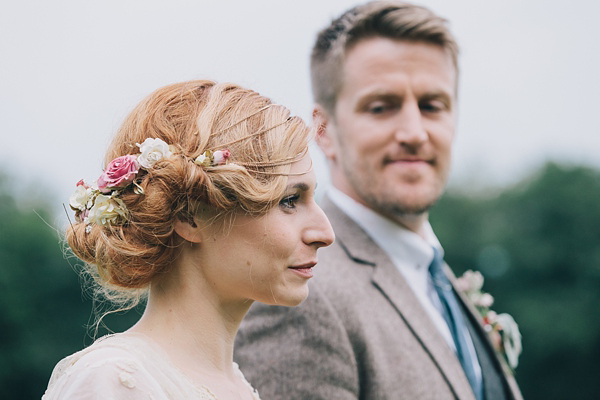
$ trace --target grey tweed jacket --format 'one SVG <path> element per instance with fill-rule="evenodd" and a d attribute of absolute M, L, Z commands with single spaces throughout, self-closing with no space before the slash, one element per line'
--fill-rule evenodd
<path fill-rule="evenodd" d="M 309 298 L 299 307 L 283 307 L 254 304 L 243 322 L 236 341 L 234 357 L 247 378 L 265 400 L 323 399 L 332 400 L 356 399 L 367 400 L 406 399 L 449 399 L 474 400 L 474 396 L 459 361 L 437 330 L 402 276 L 386 255 L 359 226 L 327 199 L 323 207 L 336 233 L 336 241 L 332 246 L 319 250 L 319 263 L 315 269 L 315 276 L 311 281 Z M 487 351 L 498 374 L 497 383 L 510 399 L 522 400 L 516 383 L 502 359 L 497 357 L 480 324 L 475 322 L 475 335 L 479 335 L 480 351 Z M 472 309 L 465 305 L 466 314 L 475 320 Z"/>

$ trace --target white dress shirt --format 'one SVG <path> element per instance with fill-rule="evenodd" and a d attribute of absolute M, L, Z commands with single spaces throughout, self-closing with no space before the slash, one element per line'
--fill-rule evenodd
<path fill-rule="evenodd" d="M 328 189 L 327 196 L 347 215 L 358 224 L 389 257 L 393 263 L 403 276 L 437 329 L 452 350 L 456 352 L 456 346 L 449 328 L 440 311 L 443 306 L 433 284 L 429 271 L 429 267 L 434 257 L 434 246 L 443 257 L 443 249 L 428 221 L 423 225 L 424 238 L 386 217 L 359 203 L 342 192 L 332 186 Z M 470 354 L 474 361 L 475 373 L 481 377 L 481 371 L 477 356 L 471 340 L 468 340 Z"/>

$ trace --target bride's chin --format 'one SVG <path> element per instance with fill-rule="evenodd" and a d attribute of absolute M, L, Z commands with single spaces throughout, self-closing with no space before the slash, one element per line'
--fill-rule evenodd
<path fill-rule="evenodd" d="M 275 305 L 291 307 L 297 306 L 301 304 L 305 301 L 308 296 L 309 289 L 307 284 L 302 288 L 297 288 L 293 291 L 291 290 L 274 298 L 267 304 L 271 305 Z"/>

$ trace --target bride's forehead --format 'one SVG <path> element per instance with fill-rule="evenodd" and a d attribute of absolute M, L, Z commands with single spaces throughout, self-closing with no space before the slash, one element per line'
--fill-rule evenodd
<path fill-rule="evenodd" d="M 313 170 L 312 159 L 308 151 L 301 159 L 291 164 L 289 173 L 288 182 L 288 186 L 293 185 L 297 183 L 304 182 L 313 187 L 316 177 Z"/>
<path fill-rule="evenodd" d="M 307 151 L 306 154 L 300 159 L 291 164 L 290 173 L 300 173 L 308 171 L 311 168 L 312 160 L 310 155 Z"/>

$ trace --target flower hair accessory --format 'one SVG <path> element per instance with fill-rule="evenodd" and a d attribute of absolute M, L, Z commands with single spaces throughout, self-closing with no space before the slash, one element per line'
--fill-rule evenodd
<path fill-rule="evenodd" d="M 138 194 L 144 194 L 143 190 L 135 181 L 140 169 L 150 169 L 159 161 L 172 155 L 174 149 L 161 139 L 153 138 L 147 138 L 142 144 L 136 143 L 140 150 L 140 155 L 126 155 L 118 157 L 110 162 L 97 181 L 90 185 L 81 180 L 77 183 L 75 192 L 70 196 L 69 205 L 75 212 L 75 217 L 78 222 L 85 222 L 87 234 L 91 231 L 91 223 L 103 226 L 122 225 L 129 219 L 129 212 L 124 203 L 118 196 L 121 191 L 131 185 L 135 185 L 134 192 Z"/>
<path fill-rule="evenodd" d="M 194 161 L 195 164 L 205 167 L 224 165 L 226 165 L 228 160 L 231 155 L 230 151 L 227 149 L 222 150 L 218 150 L 213 152 L 211 150 L 207 150 L 202 154 L 197 157 Z"/>
<path fill-rule="evenodd" d="M 511 370 L 512 373 L 518 365 L 518 359 L 522 350 L 521 335 L 518 326 L 512 317 L 506 313 L 498 314 L 490 309 L 495 299 L 488 293 L 481 291 L 484 279 L 481 273 L 477 271 L 467 270 L 462 276 L 457 279 L 457 288 L 466 295 L 469 300 L 473 303 L 483 320 L 483 325 L 485 330 L 489 335 L 494 346 L 498 352 L 502 354 Z"/>

